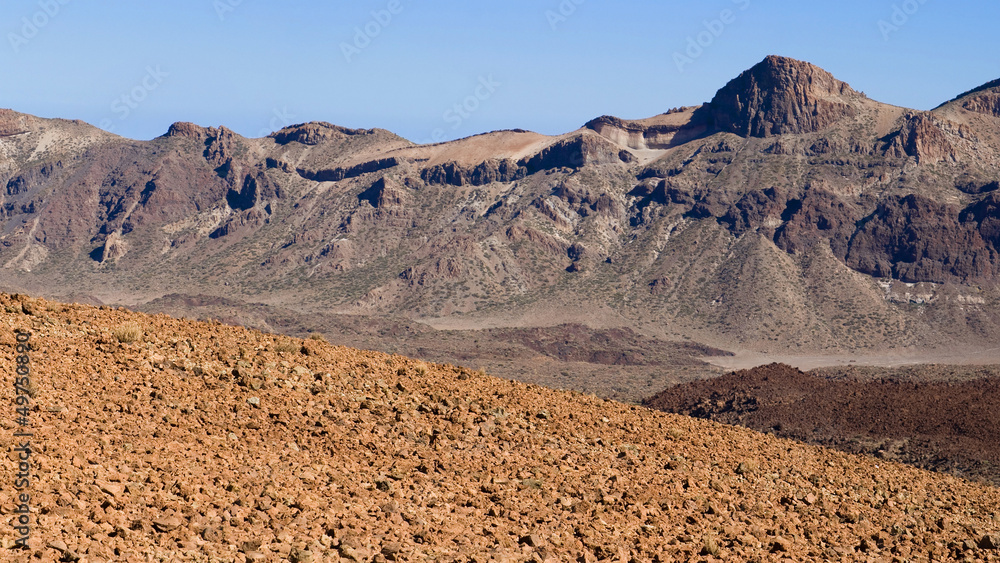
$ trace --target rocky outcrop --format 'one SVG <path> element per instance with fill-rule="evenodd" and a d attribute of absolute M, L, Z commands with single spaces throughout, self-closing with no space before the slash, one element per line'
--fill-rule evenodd
<path fill-rule="evenodd" d="M 231 215 L 229 219 L 221 226 L 208 235 L 212 239 L 219 239 L 225 237 L 231 242 L 242 238 L 269 222 L 269 214 L 266 208 L 254 207 L 247 210 Z"/>
<path fill-rule="evenodd" d="M 857 113 L 848 100 L 859 95 L 846 84 L 836 79 L 829 73 L 811 64 L 783 57 L 769 56 L 765 60 L 748 70 L 719 90 L 709 105 L 712 119 L 718 129 L 743 136 L 766 137 L 777 135 L 817 132 L 843 119 L 853 117 Z"/>
<path fill-rule="evenodd" d="M 124 256 L 127 252 L 128 248 L 126 242 L 119 232 L 116 231 L 110 234 L 107 238 L 104 245 L 100 261 L 103 263 L 114 261 Z"/>
<path fill-rule="evenodd" d="M 961 214 L 957 208 L 914 194 L 901 197 L 892 197 L 880 203 L 874 213 L 864 219 L 861 226 L 853 236 L 845 259 L 848 265 L 857 270 L 876 277 L 891 277 L 906 282 L 965 282 L 993 277 L 997 270 L 997 249 L 982 238 L 979 229 L 996 209 L 994 195 L 988 196 L 987 203 L 977 203 Z M 985 228 L 991 232 L 994 222 L 986 222 Z"/>
<path fill-rule="evenodd" d="M 386 170 L 403 164 L 405 160 L 395 157 L 391 157 L 383 159 L 378 159 L 347 167 L 340 167 L 328 169 L 312 170 L 297 167 L 296 172 L 304 179 L 319 182 L 334 182 L 356 177 L 366 174 Z M 279 162 L 270 158 L 268 165 L 274 162 L 276 168 Z"/>
<path fill-rule="evenodd" d="M 826 190 L 815 188 L 807 188 L 801 197 L 789 199 L 781 216 L 783 223 L 775 232 L 774 241 L 779 248 L 793 254 L 804 252 L 820 241 L 828 241 L 834 255 L 842 258 L 847 254 L 850 241 L 857 228 L 857 224 L 864 213 L 857 203 L 852 200 L 838 196 Z"/>
<path fill-rule="evenodd" d="M 570 208 L 581 216 L 586 217 L 595 213 L 608 217 L 617 217 L 625 211 L 619 201 L 608 193 L 604 191 L 593 190 L 587 186 L 575 180 L 563 180 L 552 190 L 552 195 L 561 200 Z M 535 207 L 545 212 L 546 208 L 540 201 L 535 201 Z"/>
<path fill-rule="evenodd" d="M 591 133 L 560 141 L 523 160 L 519 164 L 526 169 L 527 174 L 533 174 L 542 170 L 565 168 L 576 169 L 589 165 L 599 165 L 629 163 L 635 162 L 636 158 L 629 151 L 621 149 L 607 140 Z"/>
<path fill-rule="evenodd" d="M 402 206 L 408 198 L 407 197 L 406 189 L 399 185 L 393 181 L 384 177 L 377 180 L 367 189 L 358 196 L 359 201 L 365 201 L 375 208 L 380 209 Z"/>
<path fill-rule="evenodd" d="M 170 138 L 174 137 L 181 138 L 191 138 L 204 140 L 209 137 L 215 137 L 219 132 L 215 129 L 202 127 L 190 122 L 175 122 L 169 127 L 167 133 L 162 137 Z"/>
<path fill-rule="evenodd" d="M 230 208 L 239 211 L 247 210 L 265 201 L 281 197 L 281 190 L 279 186 L 268 178 L 263 172 L 258 170 L 254 173 L 246 175 L 239 190 L 232 188 L 227 192 L 226 201 Z"/>
<path fill-rule="evenodd" d="M 658 125 L 646 126 L 635 122 L 627 121 L 611 116 L 603 116 L 586 123 L 585 127 L 621 145 L 637 150 L 650 149 L 666 149 L 670 147 L 675 134 L 683 128 L 679 125 Z"/>
<path fill-rule="evenodd" d="M 349 136 L 371 134 L 372 130 L 356 129 L 351 129 L 324 122 L 312 122 L 286 127 L 270 135 L 278 145 L 284 145 L 293 142 L 309 145 L 317 145 L 327 140 Z"/>
<path fill-rule="evenodd" d="M 8 109 L 0 109 L 0 138 L 18 135 L 29 131 L 29 122 L 32 118 L 28 115 L 19 113 Z"/>
<path fill-rule="evenodd" d="M 929 112 L 920 113 L 907 115 L 903 124 L 896 134 L 891 137 L 886 151 L 890 156 L 903 157 L 907 156 L 916 158 L 919 163 L 930 163 L 945 160 L 955 161 L 957 158 L 955 148 L 938 122 Z"/>
<path fill-rule="evenodd" d="M 527 174 L 527 170 L 510 159 L 490 159 L 471 167 L 465 166 L 453 161 L 423 169 L 421 173 L 421 179 L 428 184 L 451 185 L 457 186 L 470 185 L 478 186 L 498 182 L 510 182 L 524 178 Z"/>
<path fill-rule="evenodd" d="M 5 189 L 6 196 L 21 196 L 37 190 L 51 180 L 54 174 L 58 173 L 63 167 L 61 160 L 54 163 L 43 164 L 30 169 L 14 177 L 7 181 Z"/>
<path fill-rule="evenodd" d="M 990 91 L 974 96 L 964 101 L 962 107 L 967 110 L 996 117 L 1000 117 L 1000 92 Z"/>

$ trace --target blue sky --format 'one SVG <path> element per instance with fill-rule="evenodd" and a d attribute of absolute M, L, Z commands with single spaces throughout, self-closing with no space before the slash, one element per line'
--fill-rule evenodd
<path fill-rule="evenodd" d="M 350 2 L 289 0 L 167 0 L 85 2 L 81 0 L 6 0 L 2 22 L 0 106 L 41 116 L 81 119 L 130 138 L 147 139 L 163 134 L 173 121 L 190 121 L 207 126 L 223 125 L 252 138 L 293 123 L 320 120 L 351 127 L 383 127 L 417 142 L 451 139 L 496 129 L 525 128 L 552 135 L 569 131 L 602 114 L 635 119 L 710 100 L 718 88 L 771 53 L 813 62 L 878 101 L 927 110 L 966 90 L 1000 77 L 999 3 L 994 1 L 880 0 L 825 2 L 778 2 L 762 0 L 711 0 L 706 2 L 567 0 L 482 0 L 478 1 L 356 0 Z"/>

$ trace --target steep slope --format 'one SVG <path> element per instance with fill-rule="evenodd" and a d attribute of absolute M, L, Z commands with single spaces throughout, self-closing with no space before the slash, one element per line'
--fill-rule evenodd
<path fill-rule="evenodd" d="M 640 120 L 603 116 L 566 135 L 547 136 L 522 130 L 497 131 L 446 143 L 418 146 L 385 130 L 353 130 L 326 123 L 295 124 L 263 139 L 245 139 L 226 129 L 176 123 L 165 136 L 148 142 L 126 141 L 77 123 L 4 113 L 1 140 L 0 282 L 7 288 L 137 306 L 170 294 L 207 295 L 316 315 L 341 314 L 407 318 L 444 327 L 471 329 L 583 323 L 598 329 L 625 327 L 663 341 L 690 338 L 725 349 L 876 352 L 892 348 L 974 346 L 994 341 L 1000 330 L 1000 241 L 996 184 L 1000 175 L 1000 122 L 989 105 L 998 88 L 990 83 L 930 112 L 912 111 L 869 99 L 822 69 L 795 59 L 770 56 L 721 88 L 711 102 Z"/>
<path fill-rule="evenodd" d="M 30 329 L 28 360 L 33 479 L 30 484 L 30 553 L 40 560 L 284 561 L 565 560 L 732 560 L 995 559 L 1000 527 L 995 519 L 1000 497 L 995 489 L 891 463 L 850 456 L 744 430 L 499 379 L 468 370 L 229 327 L 2 294 L 4 396 L 9 405 L 14 398 L 15 331 Z M 17 470 L 11 460 L 0 465 L 0 481 L 12 485 Z M 11 559 L 29 555 L 12 549 L 16 539 L 5 533 L 1 544 Z M 1 507 L 7 529 L 18 516 L 9 499 Z M 3 419 L 6 430 L 17 428 L 12 418 Z"/>
<path fill-rule="evenodd" d="M 810 64 L 770 55 L 762 62 L 743 73 L 720 90 L 709 105 L 713 122 L 719 129 L 742 136 L 763 137 L 786 134 L 816 133 L 842 120 L 854 118 L 859 112 L 855 107 L 863 99 L 845 83 L 836 79 L 829 73 Z"/>

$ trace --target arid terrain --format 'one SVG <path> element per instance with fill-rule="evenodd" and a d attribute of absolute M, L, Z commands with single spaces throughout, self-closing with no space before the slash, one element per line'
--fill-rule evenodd
<path fill-rule="evenodd" d="M 243 138 L 227 128 L 177 123 L 149 142 L 125 139 L 81 123 L 0 110 L 0 285 L 9 291 L 79 302 L 116 304 L 198 318 L 217 318 L 215 300 L 224 299 L 227 319 L 265 330 L 295 325 L 299 335 L 402 321 L 452 331 L 539 329 L 579 324 L 594 330 L 628 330 L 638 338 L 771 356 L 904 355 L 909 351 L 992 347 L 1000 332 L 1000 242 L 997 217 L 1000 169 L 1000 87 L 995 81 L 961 94 L 930 111 L 911 110 L 875 100 L 808 62 L 771 55 L 721 87 L 710 101 L 639 120 L 600 116 L 563 135 L 547 136 L 517 128 L 421 146 L 382 129 L 351 129 L 320 122 L 296 124 L 259 139 Z M 561 372 L 584 374 L 564 385 L 624 398 L 648 395 L 651 387 L 692 378 L 685 370 L 649 378 L 614 364 L 563 362 L 537 377 L 549 383 Z M 509 376 L 530 379 L 530 369 L 499 357 L 464 360 L 446 345 L 432 350 L 419 341 L 383 343 L 375 331 L 358 332 L 359 343 L 385 351 L 427 348 L 431 356 L 458 364 L 473 360 Z M 523 338 L 512 332 L 501 347 L 518 347 Z M 610 381 L 587 384 L 603 368 Z"/>
<path fill-rule="evenodd" d="M 883 460 L 837 452 L 739 428 L 497 378 L 481 372 L 222 325 L 0 294 L 4 404 L 11 406 L 2 439 L 14 458 L 15 331 L 30 330 L 32 464 L 30 550 L 16 551 L 9 531 L 0 540 L 5 561 L 124 561 L 857 561 L 1000 560 L 1000 493 L 992 487 Z M 9 491 L 18 471 L 12 458 L 0 466 L 0 480 Z M 8 530 L 18 514 L 9 496 L 0 507 Z"/>
<path fill-rule="evenodd" d="M 324 122 L 300 123 L 252 140 L 225 128 L 178 122 L 149 142 L 125 139 L 81 122 L 0 110 L 0 294 L 8 415 L 2 418 L 9 455 L 0 480 L 31 495 L 29 551 L 4 534 L 0 556 L 13 560 L 110 561 L 973 561 L 1000 560 L 999 379 L 1000 274 L 1000 80 L 974 88 L 926 112 L 877 101 L 808 62 L 771 55 L 730 81 L 707 102 L 639 120 L 600 116 L 561 136 L 514 129 L 422 146 L 383 129 L 351 129 Z M 14 434 L 31 427 L 31 476 L 17 466 L 27 448 Z M 0 507 L 11 531 L 23 512 L 12 495 Z M 27 361 L 32 367 L 32 385 L 14 379 Z M 17 349 L 21 330 L 30 330 L 31 350 Z M 774 364 L 728 374 L 777 359 L 812 371 Z"/>
<path fill-rule="evenodd" d="M 483 368 L 496 375 L 555 388 L 571 389 L 613 399 L 636 403 L 665 387 L 682 382 L 721 375 L 723 371 L 702 359 L 728 360 L 728 352 L 695 343 L 669 341 L 643 335 L 627 328 L 595 328 L 575 323 L 529 328 L 505 327 L 478 329 L 438 329 L 404 317 L 304 314 L 263 305 L 249 306 L 214 297 L 183 296 L 172 294 L 145 304 L 140 309 L 150 313 L 163 312 L 180 318 L 197 311 L 197 317 L 303 337 L 315 334 L 346 346 L 381 351 L 477 369 Z"/>
<path fill-rule="evenodd" d="M 807 373 L 780 363 L 736 372 L 718 378 L 674 386 L 644 402 L 649 407 L 751 428 L 759 431 L 852 452 L 868 454 L 1000 485 L 1000 366 L 919 365 L 893 369 L 868 366 L 854 366 L 817 369 Z"/>

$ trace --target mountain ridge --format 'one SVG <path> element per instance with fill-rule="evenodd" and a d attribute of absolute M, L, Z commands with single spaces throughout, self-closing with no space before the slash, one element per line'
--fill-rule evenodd
<path fill-rule="evenodd" d="M 603 115 L 564 135 L 550 136 L 523 130 L 497 131 L 433 145 L 416 145 L 384 129 L 351 129 L 321 122 L 297 124 L 253 140 L 225 128 L 178 123 L 151 141 L 129 141 L 79 123 L 43 120 L 5 110 L 0 120 L 15 135 L 0 138 L 0 284 L 53 296 L 90 293 L 100 301 L 140 305 L 174 293 L 216 295 L 302 313 L 361 315 L 479 328 L 506 323 L 521 327 L 568 323 L 626 327 L 652 338 L 699 341 L 714 348 L 811 352 L 866 351 L 990 343 L 1000 332 L 1000 239 L 997 235 L 996 183 L 1000 177 L 1000 130 L 987 87 L 927 113 L 871 101 L 817 66 L 787 58 L 769 57 L 723 86 L 711 102 L 634 121 Z"/>

